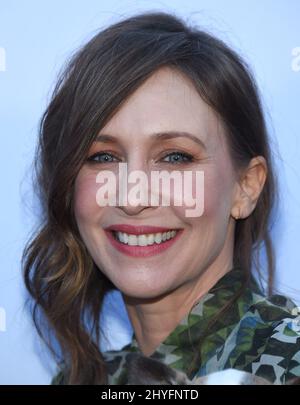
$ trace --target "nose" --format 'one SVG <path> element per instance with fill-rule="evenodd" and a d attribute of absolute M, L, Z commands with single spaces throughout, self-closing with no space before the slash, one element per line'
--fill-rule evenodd
<path fill-rule="evenodd" d="M 132 160 L 124 165 L 119 172 L 120 177 L 119 186 L 122 185 L 119 189 L 119 198 L 122 204 L 118 206 L 123 212 L 130 216 L 138 215 L 141 212 L 151 207 L 151 199 L 149 193 L 149 187 L 151 183 L 151 177 L 148 168 L 144 160 L 138 159 Z"/>
<path fill-rule="evenodd" d="M 128 206 L 121 206 L 119 207 L 126 215 L 131 216 L 136 216 L 140 214 L 140 213 L 150 207 L 146 206 L 139 205 L 134 207 L 135 206 L 126 205 Z"/>

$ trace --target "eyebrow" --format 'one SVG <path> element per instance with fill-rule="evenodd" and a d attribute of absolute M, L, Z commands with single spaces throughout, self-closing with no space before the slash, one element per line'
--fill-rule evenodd
<path fill-rule="evenodd" d="M 204 149 L 206 149 L 206 147 L 203 141 L 196 136 L 188 132 L 182 131 L 162 131 L 164 132 L 159 132 L 151 134 L 150 133 L 150 138 L 154 138 L 156 141 L 172 139 L 177 138 L 187 138 L 192 140 L 198 144 Z M 106 134 L 99 134 L 96 139 L 97 142 L 112 143 L 117 143 L 119 140 L 119 138 Z"/>

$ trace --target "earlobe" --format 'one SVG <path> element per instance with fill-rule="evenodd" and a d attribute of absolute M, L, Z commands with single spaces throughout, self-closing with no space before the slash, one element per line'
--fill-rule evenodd
<path fill-rule="evenodd" d="M 234 208 L 231 213 L 232 217 L 236 220 L 241 219 L 241 211 L 239 207 L 234 207 Z"/>

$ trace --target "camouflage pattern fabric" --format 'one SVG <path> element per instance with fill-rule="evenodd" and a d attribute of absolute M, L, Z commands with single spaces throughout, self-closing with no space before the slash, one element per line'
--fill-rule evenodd
<path fill-rule="evenodd" d="M 201 377 L 221 370 L 230 369 L 242 370 L 263 378 L 274 384 L 285 384 L 290 380 L 300 375 L 300 309 L 287 297 L 280 295 L 274 295 L 268 298 L 263 295 L 253 275 L 244 291 L 217 322 L 211 324 L 214 317 L 218 312 L 233 296 L 241 288 L 244 272 L 239 268 L 234 268 L 223 276 L 208 293 L 201 298 L 149 358 L 159 361 L 190 381 L 197 381 Z M 108 385 L 128 384 L 128 360 L 131 353 L 142 354 L 134 334 L 131 343 L 116 351 L 110 351 L 103 353 L 108 369 Z M 53 379 L 52 384 L 58 384 L 63 383 L 62 372 Z"/>

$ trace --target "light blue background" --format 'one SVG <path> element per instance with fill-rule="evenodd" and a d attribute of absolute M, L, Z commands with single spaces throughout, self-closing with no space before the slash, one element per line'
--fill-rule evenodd
<path fill-rule="evenodd" d="M 274 145 L 283 200 L 278 223 L 274 229 L 278 259 L 278 288 L 299 302 L 300 296 L 294 289 L 300 290 L 299 245 L 300 211 L 300 133 L 300 63 L 294 62 L 299 69 L 292 70 L 293 49 L 300 46 L 300 2 L 296 0 L 260 0 L 236 1 L 232 0 L 164 1 L 99 1 L 94 0 L 76 1 L 0 0 L 0 46 L 6 50 L 6 71 L 0 71 L 0 120 L 1 150 L 0 250 L 1 255 L 0 292 L 0 329 L 6 326 L 6 331 L 0 331 L 0 384 L 48 384 L 55 367 L 36 338 L 33 327 L 24 306 L 24 290 L 22 286 L 20 263 L 21 252 L 29 232 L 35 221 L 33 196 L 30 187 L 31 162 L 36 141 L 38 121 L 48 102 L 58 71 L 71 53 L 90 38 L 98 29 L 115 22 L 120 18 L 145 10 L 160 10 L 173 11 L 224 39 L 248 60 L 254 71 L 264 98 L 270 129 L 274 139 Z M 105 329 L 109 331 L 110 347 L 118 348 L 129 341 L 131 332 L 119 294 L 114 292 L 111 300 L 105 304 Z M 119 317 L 113 315 L 121 310 Z M 4 311 L 6 315 L 6 325 L 3 315 Z"/>

